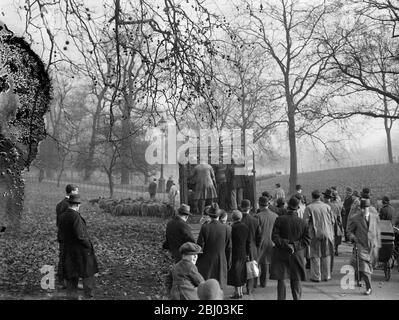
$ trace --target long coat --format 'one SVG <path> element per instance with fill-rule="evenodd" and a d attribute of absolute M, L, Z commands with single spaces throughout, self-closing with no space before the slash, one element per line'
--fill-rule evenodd
<path fill-rule="evenodd" d="M 208 164 L 198 164 L 194 169 L 191 177 L 195 184 L 195 188 L 194 199 L 198 200 L 199 199 L 217 199 L 217 194 L 215 184 L 215 177 L 213 168 Z"/>
<path fill-rule="evenodd" d="M 380 210 L 379 216 L 380 220 L 388 220 L 392 221 L 393 219 L 395 210 L 394 209 L 392 205 L 388 204 L 384 204 L 382 208 Z"/>
<path fill-rule="evenodd" d="M 324 257 L 329 256 L 333 254 L 334 240 L 334 218 L 330 206 L 320 200 L 315 200 L 306 207 L 304 214 L 304 218 L 309 224 L 312 239 L 310 245 L 310 257 Z"/>
<path fill-rule="evenodd" d="M 232 248 L 230 231 L 227 227 L 217 220 L 213 220 L 210 222 L 202 225 L 198 238 L 197 244 L 202 247 L 203 253 L 200 254 L 196 264 L 201 275 L 207 280 L 212 278 L 218 280 L 222 289 L 226 287 L 228 270 L 231 266 L 231 254 Z"/>
<path fill-rule="evenodd" d="M 59 202 L 56 206 L 56 225 L 58 228 L 59 224 L 59 219 L 62 213 L 68 209 L 69 207 L 69 203 L 68 201 L 69 197 L 65 197 L 64 199 Z"/>
<path fill-rule="evenodd" d="M 359 270 L 368 273 L 372 273 L 372 265 L 378 261 L 378 251 L 381 246 L 381 238 L 378 213 L 371 211 L 370 213 L 369 226 L 368 228 L 367 223 L 363 214 L 357 214 L 349 220 L 347 228 L 349 239 L 355 239 L 359 252 Z M 355 267 L 355 258 L 353 254 L 352 263 Z"/>
<path fill-rule="evenodd" d="M 242 223 L 246 224 L 249 229 L 250 245 L 250 252 L 249 257 L 251 261 L 253 260 L 257 260 L 258 256 L 258 248 L 260 244 L 261 240 L 261 232 L 260 227 L 259 220 L 253 216 L 247 213 L 242 213 Z"/>
<path fill-rule="evenodd" d="M 331 209 L 332 214 L 334 219 L 334 227 L 335 245 L 339 245 L 341 242 L 341 238 L 343 234 L 343 229 L 341 212 L 343 207 L 341 203 L 336 200 L 328 203 Z"/>
<path fill-rule="evenodd" d="M 270 210 L 266 208 L 257 213 L 257 217 L 259 221 L 260 228 L 260 232 L 261 240 L 258 251 L 258 263 L 263 264 L 270 264 L 271 260 L 272 251 L 274 244 L 271 238 L 273 228 L 276 218 L 277 220 L 278 215 Z"/>
<path fill-rule="evenodd" d="M 181 260 L 173 266 L 168 275 L 166 279 L 166 287 L 169 295 L 172 300 L 199 300 L 197 292 L 197 288 L 200 283 L 204 282 L 203 278 L 194 264 L 190 262 L 185 260 Z"/>
<path fill-rule="evenodd" d="M 306 281 L 306 277 L 305 260 L 304 256 L 305 252 L 305 248 L 309 245 L 311 240 L 309 231 L 309 227 L 305 221 L 297 216 L 296 211 L 288 211 L 286 215 L 278 217 L 275 222 L 272 233 L 272 240 L 275 244 L 272 255 L 272 259 L 270 269 L 270 279 L 275 280 L 281 280 L 286 279 Z M 292 244 L 294 247 L 294 252 L 292 254 L 288 244 Z"/>
<path fill-rule="evenodd" d="M 181 259 L 181 255 L 179 249 L 181 245 L 187 242 L 191 242 L 195 243 L 195 239 L 192 233 L 190 226 L 183 220 L 179 217 L 175 216 L 167 223 L 166 230 L 166 239 L 163 245 L 163 249 L 166 249 L 170 251 L 176 263 Z"/>
<path fill-rule="evenodd" d="M 59 222 L 59 226 L 60 236 L 64 245 L 63 260 L 63 269 L 62 267 L 63 278 L 67 279 L 78 278 L 87 278 L 92 276 L 98 272 L 98 265 L 93 246 L 89 238 L 85 220 L 81 216 L 78 212 L 70 208 L 60 215 Z"/>
<path fill-rule="evenodd" d="M 247 281 L 246 276 L 246 257 L 249 256 L 250 249 L 250 245 L 249 230 L 246 224 L 245 224 L 240 221 L 236 222 L 232 225 L 232 232 L 231 236 L 232 242 L 232 265 L 228 273 L 228 285 L 239 287 L 244 285 Z"/>

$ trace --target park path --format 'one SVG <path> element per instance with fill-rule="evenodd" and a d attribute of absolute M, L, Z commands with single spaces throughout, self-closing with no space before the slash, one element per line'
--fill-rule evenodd
<path fill-rule="evenodd" d="M 354 289 L 346 289 L 341 288 L 341 280 L 345 274 L 340 272 L 342 267 L 349 264 L 353 247 L 350 244 L 344 243 L 339 246 L 339 256 L 334 258 L 334 266 L 331 280 L 327 282 L 313 283 L 315 282 L 302 282 L 302 299 L 305 300 L 399 300 L 399 272 L 396 263 L 394 267 L 391 271 L 391 278 L 388 282 L 385 279 L 383 270 L 375 269 L 372 278 L 372 285 L 373 291 L 372 295 L 368 296 L 363 295 L 364 288 L 355 287 Z M 255 293 L 250 296 L 244 295 L 243 300 L 277 300 L 277 281 L 273 280 L 268 280 L 266 288 L 259 288 L 255 289 Z M 201 224 L 191 224 L 194 236 L 197 239 Z M 233 287 L 228 286 L 225 292 L 225 299 L 229 301 L 229 297 L 233 295 Z M 289 286 L 289 280 L 286 280 L 287 290 L 287 299 L 292 299 L 291 292 Z"/>

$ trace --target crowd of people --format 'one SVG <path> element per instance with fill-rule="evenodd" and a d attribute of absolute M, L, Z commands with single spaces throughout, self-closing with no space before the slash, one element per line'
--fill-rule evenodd
<path fill-rule="evenodd" d="M 177 214 L 167 225 L 165 242 L 162 248 L 170 250 L 176 263 L 171 270 L 167 287 L 172 299 L 201 299 L 196 292 L 198 286 L 205 281 L 212 279 L 218 282 L 222 291 L 229 285 L 234 287 L 234 294 L 229 298 L 242 299 L 244 294 L 251 295 L 258 286 L 262 288 L 266 287 L 268 279 L 277 280 L 277 298 L 281 300 L 286 299 L 285 279 L 289 279 L 292 295 L 295 300 L 302 298 L 302 281 L 325 282 L 330 281 L 334 265 L 334 257 L 339 256 L 339 247 L 343 241 L 354 244 L 351 263 L 355 270 L 356 276 L 364 280 L 365 286 L 364 294 L 368 295 L 372 294 L 371 275 L 378 260 L 378 251 L 381 246 L 380 220 L 392 220 L 394 216 L 394 209 L 390 204 L 390 199 L 385 195 L 382 200 L 382 207 L 378 212 L 370 196 L 370 188 L 365 188 L 359 193 L 347 186 L 345 197 L 342 201 L 335 186 L 321 192 L 315 189 L 311 194 L 312 200 L 307 201 L 300 185 L 296 185 L 296 193 L 286 201 L 284 192 L 278 183 L 272 196 L 268 191 L 264 191 L 258 201 L 258 209 L 254 210 L 249 200 L 243 198 L 238 210 L 233 209 L 230 213 L 232 223 L 226 224 L 228 214 L 215 202 L 204 208 L 201 220 L 202 227 L 196 240 L 187 221 L 191 214 L 189 206 L 184 204 L 178 209 Z M 197 249 L 190 252 L 191 258 L 184 258 L 192 263 L 189 268 L 182 269 L 181 264 L 182 254 L 188 246 Z M 254 275 L 247 270 L 254 264 L 259 267 L 259 274 Z M 392 221 L 397 225 L 399 221 Z"/>
<path fill-rule="evenodd" d="M 382 197 L 382 207 L 377 211 L 370 193 L 370 189 L 364 188 L 359 194 L 347 186 L 345 197 L 342 201 L 335 186 L 321 192 L 314 190 L 311 194 L 312 198 L 309 202 L 304 195 L 300 184 L 296 188 L 296 193 L 286 201 L 285 194 L 280 185 L 276 185 L 276 189 L 273 195 L 265 191 L 258 200 L 258 209 L 254 209 L 250 201 L 246 199 L 242 200 L 239 207 L 228 212 L 220 208 L 216 201 L 204 208 L 199 234 L 196 240 L 188 221 L 191 214 L 190 206 L 183 204 L 177 209 L 175 216 L 166 225 L 166 238 L 162 248 L 171 252 L 175 264 L 171 269 L 166 282 L 167 291 L 172 299 L 224 299 L 224 290 L 229 286 L 235 287 L 231 299 L 242 299 L 244 294 L 251 295 L 258 286 L 262 288 L 266 287 L 268 279 L 277 280 L 277 299 L 286 299 L 285 280 L 289 278 L 293 299 L 301 299 L 301 282 L 309 280 L 314 282 L 329 281 L 334 265 L 334 257 L 339 255 L 339 246 L 344 241 L 355 244 L 351 262 L 356 271 L 356 275 L 364 280 L 367 295 L 372 294 L 371 277 L 381 245 L 380 220 L 390 220 L 395 225 L 399 225 L 399 220 L 392 221 L 395 217 L 395 211 L 388 196 Z M 66 288 L 69 297 L 76 299 L 79 281 L 82 278 L 82 289 L 86 298 L 93 298 L 94 276 L 98 271 L 97 259 L 87 231 L 86 222 L 79 212 L 81 202 L 77 185 L 66 185 L 66 197 L 56 205 L 59 252 L 58 279 L 62 287 Z M 255 267 L 260 270 L 257 274 L 249 273 L 249 267 Z M 229 215 L 232 223 L 227 223 Z"/>

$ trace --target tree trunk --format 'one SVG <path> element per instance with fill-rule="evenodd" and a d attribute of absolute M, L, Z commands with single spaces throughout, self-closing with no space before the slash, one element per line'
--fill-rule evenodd
<path fill-rule="evenodd" d="M 289 140 L 290 158 L 290 165 L 289 188 L 289 195 L 294 195 L 295 193 L 298 178 L 297 163 L 296 135 L 295 112 L 295 107 L 291 96 L 287 96 L 288 112 L 288 136 Z"/>
<path fill-rule="evenodd" d="M 384 118 L 384 126 L 386 134 L 387 140 L 388 160 L 391 165 L 394 161 L 393 160 L 392 144 L 391 135 L 392 124 L 392 120 L 387 118 Z M 388 115 L 388 102 L 386 97 L 384 96 L 383 100 L 384 106 L 384 111 L 385 115 Z M 384 81 L 385 77 L 383 77 L 383 79 Z M 385 86 L 385 81 L 384 84 Z"/>
<path fill-rule="evenodd" d="M 108 181 L 109 188 L 110 194 L 110 198 L 113 198 L 114 192 L 114 185 L 112 173 L 112 169 L 109 171 L 107 171 Z"/>
<path fill-rule="evenodd" d="M 45 173 L 43 168 L 40 168 L 39 171 L 39 175 L 38 179 L 39 183 L 43 181 L 44 179 Z"/>
<path fill-rule="evenodd" d="M 131 158 L 130 154 L 131 150 L 130 125 L 130 114 L 125 114 L 124 117 L 125 117 L 122 121 L 122 131 L 121 154 L 121 184 L 124 185 L 128 185 L 130 182 L 130 168 Z"/>
<path fill-rule="evenodd" d="M 97 102 L 96 111 L 93 116 L 92 129 L 90 141 L 88 150 L 88 154 L 86 159 L 86 163 L 84 171 L 84 175 L 83 180 L 85 181 L 89 181 L 91 177 L 91 176 L 95 169 L 94 166 L 94 157 L 96 145 L 97 129 L 97 124 L 102 108 L 102 101 L 104 97 L 107 87 L 104 87 L 101 92 L 98 96 L 97 98 Z"/>

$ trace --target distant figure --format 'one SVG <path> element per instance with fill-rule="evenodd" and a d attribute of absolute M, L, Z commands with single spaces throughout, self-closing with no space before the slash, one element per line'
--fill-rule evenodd
<path fill-rule="evenodd" d="M 223 300 L 224 296 L 224 293 L 220 286 L 219 282 L 215 279 L 209 279 L 204 282 L 200 283 L 197 290 L 199 299 L 202 300 Z"/>
<path fill-rule="evenodd" d="M 176 205 L 175 201 L 177 196 L 179 192 L 177 187 L 173 180 L 172 180 L 168 193 L 169 203 L 174 209 Z"/>
<path fill-rule="evenodd" d="M 265 192 L 262 192 L 262 196 L 267 198 L 269 202 L 269 204 L 268 208 L 272 211 L 279 215 L 281 212 L 281 210 L 276 206 L 272 203 L 273 198 L 271 194 L 267 191 L 263 191 Z"/>
<path fill-rule="evenodd" d="M 342 237 L 344 233 L 341 214 L 343 206 L 342 205 L 341 201 L 338 201 L 338 193 L 336 190 L 332 190 L 331 195 L 331 201 L 329 204 L 331 208 L 333 215 L 335 219 L 334 230 L 334 255 L 338 257 L 338 247 L 341 243 L 342 241 Z"/>
<path fill-rule="evenodd" d="M 157 185 L 156 181 L 157 181 L 155 177 L 152 182 L 149 185 L 148 191 L 150 195 L 150 199 L 153 200 L 155 200 L 155 198 L 157 191 Z"/>
<path fill-rule="evenodd" d="M 212 167 L 207 163 L 203 159 L 201 163 L 195 166 L 192 176 L 189 178 L 194 181 L 195 185 L 195 190 L 194 199 L 197 204 L 197 212 L 202 213 L 204 209 L 206 201 L 212 202 L 217 199 L 216 184 L 214 171 Z"/>
<path fill-rule="evenodd" d="M 334 194 L 336 194 L 336 201 L 341 204 L 342 202 L 341 198 L 338 193 L 338 190 L 336 186 L 332 186 L 331 189 Z"/>
<path fill-rule="evenodd" d="M 242 287 L 246 284 L 247 277 L 246 268 L 246 263 L 250 253 L 250 246 L 249 229 L 247 225 L 241 222 L 242 217 L 242 213 L 238 210 L 234 210 L 232 214 L 232 220 L 233 220 L 231 237 L 232 241 L 232 263 L 231 267 L 228 272 L 228 285 L 234 286 L 234 294 L 229 298 L 234 299 L 242 299 L 243 297 Z"/>
<path fill-rule="evenodd" d="M 171 269 L 166 279 L 166 288 L 171 300 L 199 300 L 198 296 L 197 289 L 200 284 L 204 282 L 203 278 L 195 265 L 199 254 L 202 253 L 200 246 L 191 242 L 187 242 L 179 247 L 179 252 L 182 257 Z"/>
<path fill-rule="evenodd" d="M 205 207 L 203 212 L 202 215 L 202 216 L 199 222 L 201 225 L 207 223 L 208 223 L 212 220 L 211 219 L 209 215 L 209 211 L 211 207 L 211 205 Z"/>
<path fill-rule="evenodd" d="M 57 235 L 57 239 L 59 243 L 59 258 L 58 269 L 57 271 L 59 284 L 60 284 L 62 288 L 66 288 L 66 283 L 62 276 L 62 269 L 63 263 L 62 258 L 64 255 L 64 242 L 62 241 L 59 229 L 59 219 L 62 213 L 66 211 L 69 207 L 69 198 L 72 194 L 76 194 L 75 195 L 79 193 L 79 189 L 76 185 L 68 184 L 65 189 L 66 193 L 66 195 L 63 200 L 59 202 L 56 206 L 56 217 Z"/>
<path fill-rule="evenodd" d="M 243 192 L 246 184 L 245 181 L 245 177 L 242 173 L 242 168 L 246 165 L 242 164 L 237 164 L 236 160 L 232 159 L 232 164 L 228 166 L 227 173 L 227 183 L 230 188 L 230 210 L 237 210 L 239 205 L 243 199 Z"/>
<path fill-rule="evenodd" d="M 307 203 L 306 198 L 303 194 L 302 192 L 303 190 L 302 191 L 302 186 L 298 184 L 297 186 L 296 184 L 296 193 L 295 195 L 301 202 L 303 204 L 306 206 Z"/>
<path fill-rule="evenodd" d="M 390 203 L 390 200 L 388 196 L 384 196 L 382 199 L 382 207 L 380 210 L 379 216 L 380 220 L 388 220 L 392 222 L 392 220 L 394 216 L 394 211 L 395 211 L 393 207 Z"/>
<path fill-rule="evenodd" d="M 170 176 L 167 181 L 166 184 L 166 193 L 169 193 L 171 186 L 174 184 L 173 177 L 174 176 Z"/>
<path fill-rule="evenodd" d="M 346 196 L 343 203 L 342 214 L 342 221 L 344 232 L 345 241 L 348 242 L 347 232 L 346 231 L 347 227 L 348 219 L 350 212 L 352 206 L 355 200 L 355 198 L 353 194 L 353 190 L 351 187 L 347 187 L 346 190 Z"/>
<path fill-rule="evenodd" d="M 195 242 L 194 236 L 193 236 L 191 228 L 187 222 L 189 216 L 191 215 L 189 206 L 183 203 L 178 210 L 176 215 L 167 223 L 166 230 L 166 239 L 163 245 L 163 249 L 171 252 L 173 258 L 177 263 L 181 258 L 181 254 L 179 250 L 182 245 L 187 242 Z"/>
<path fill-rule="evenodd" d="M 277 201 L 277 205 L 276 207 L 278 211 L 277 214 L 279 216 L 283 215 L 287 213 L 287 211 L 285 207 L 285 200 L 283 198 L 279 198 Z"/>
<path fill-rule="evenodd" d="M 227 165 L 225 164 L 219 164 L 213 167 L 215 167 L 215 174 L 216 184 L 218 203 L 220 208 L 224 209 L 228 209 L 229 206 L 228 195 L 227 176 L 226 178 Z"/>
<path fill-rule="evenodd" d="M 59 230 L 60 236 L 63 242 L 62 273 L 62 277 L 66 280 L 67 286 L 67 295 L 71 298 L 76 298 L 79 278 L 83 278 L 83 287 L 85 298 L 93 298 L 94 280 L 94 275 L 99 272 L 97 261 L 92 243 L 89 237 L 85 221 L 79 212 L 81 202 L 78 194 L 72 194 L 69 198 L 69 208 L 60 215 L 59 222 Z"/>
<path fill-rule="evenodd" d="M 274 195 L 273 197 L 275 206 L 276 204 L 277 206 L 277 201 L 280 197 L 281 198 L 285 200 L 285 193 L 283 189 L 281 187 L 280 183 L 278 183 L 275 185 L 276 189 L 274 191 Z"/>

